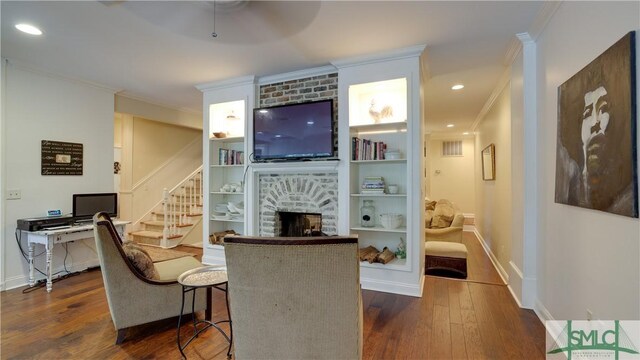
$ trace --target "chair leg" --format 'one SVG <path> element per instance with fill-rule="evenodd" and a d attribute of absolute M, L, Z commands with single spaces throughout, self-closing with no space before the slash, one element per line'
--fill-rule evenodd
<path fill-rule="evenodd" d="M 209 286 L 206 290 L 206 302 L 205 319 L 208 321 L 212 321 L 212 290 Z M 195 294 L 194 292 L 194 296 L 195 298 Z"/>
<path fill-rule="evenodd" d="M 126 329 L 118 329 L 117 331 L 117 335 L 115 344 L 118 345 L 122 344 L 124 341 L 126 333 Z"/>

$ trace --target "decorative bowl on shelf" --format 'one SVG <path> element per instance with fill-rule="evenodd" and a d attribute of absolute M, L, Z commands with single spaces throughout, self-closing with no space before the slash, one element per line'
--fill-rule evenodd
<path fill-rule="evenodd" d="M 402 225 L 403 215 L 395 213 L 385 213 L 383 214 L 379 214 L 378 218 L 380 223 L 384 228 L 389 229 L 395 229 L 401 226 Z"/>
<path fill-rule="evenodd" d="M 222 132 L 214 132 L 213 135 L 216 138 L 226 138 L 226 133 Z"/>

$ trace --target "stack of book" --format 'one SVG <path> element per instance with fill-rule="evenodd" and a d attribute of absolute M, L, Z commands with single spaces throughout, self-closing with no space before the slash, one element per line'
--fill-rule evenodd
<path fill-rule="evenodd" d="M 380 141 L 374 141 L 367 139 L 363 139 L 356 137 L 352 137 L 352 160 L 380 160 L 384 159 L 384 153 L 387 146 L 384 142 Z"/>
<path fill-rule="evenodd" d="M 219 165 L 239 165 L 244 164 L 244 152 L 240 151 L 232 150 L 221 148 L 219 151 Z"/>
<path fill-rule="evenodd" d="M 365 178 L 361 186 L 361 194 L 384 194 L 385 184 L 383 177 L 365 177 Z"/>

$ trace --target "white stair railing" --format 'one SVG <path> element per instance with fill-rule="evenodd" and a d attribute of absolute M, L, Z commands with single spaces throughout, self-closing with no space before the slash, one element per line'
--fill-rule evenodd
<path fill-rule="evenodd" d="M 172 236 L 179 235 L 179 226 L 192 224 L 191 216 L 202 214 L 197 205 L 202 205 L 203 201 L 202 184 L 202 167 L 200 167 L 188 176 L 179 184 L 170 190 L 164 189 L 163 194 L 163 238 L 161 244 L 162 247 L 168 247 L 168 241 Z"/>

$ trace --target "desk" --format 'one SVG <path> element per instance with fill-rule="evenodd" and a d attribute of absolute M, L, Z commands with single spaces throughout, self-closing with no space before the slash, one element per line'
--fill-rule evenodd
<path fill-rule="evenodd" d="M 46 288 L 49 293 L 52 289 L 52 251 L 55 244 L 63 243 L 85 239 L 94 239 L 93 229 L 95 228 L 91 222 L 87 225 L 79 225 L 66 228 L 44 230 L 32 232 L 21 230 L 22 235 L 26 236 L 28 244 L 29 280 L 29 286 L 35 286 L 34 267 L 34 252 L 35 244 L 40 244 L 45 246 L 46 254 L 46 271 L 47 281 Z M 130 221 L 123 221 L 115 220 L 113 223 L 121 238 L 124 238 L 124 232 L 125 226 Z"/>

